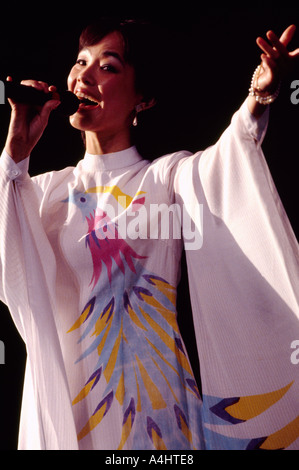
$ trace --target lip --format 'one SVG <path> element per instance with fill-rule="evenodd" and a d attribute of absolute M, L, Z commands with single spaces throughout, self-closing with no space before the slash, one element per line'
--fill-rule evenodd
<path fill-rule="evenodd" d="M 100 105 L 100 101 L 99 97 L 97 97 L 92 93 L 89 92 L 89 90 L 79 88 L 74 91 L 74 93 L 78 99 L 82 101 L 79 106 L 78 110 L 91 110 L 96 109 L 101 106 Z M 94 103 L 96 104 L 94 104 L 86 102 L 83 100 L 88 100 Z"/>

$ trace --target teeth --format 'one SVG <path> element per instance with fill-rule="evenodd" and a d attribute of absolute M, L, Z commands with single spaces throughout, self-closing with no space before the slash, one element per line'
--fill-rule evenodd
<path fill-rule="evenodd" d="M 81 100 L 87 100 L 93 103 L 98 104 L 100 103 L 97 101 L 92 97 L 91 97 L 88 95 L 84 93 L 80 92 L 79 92 L 75 94 L 77 95 L 76 96 Z"/>

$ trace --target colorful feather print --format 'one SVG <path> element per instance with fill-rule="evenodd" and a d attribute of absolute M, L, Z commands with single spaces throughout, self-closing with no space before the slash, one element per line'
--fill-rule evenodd
<path fill-rule="evenodd" d="M 279 427 L 271 432 L 266 434 L 262 431 L 265 427 L 263 418 L 263 414 L 272 408 L 273 423 L 274 422 L 276 413 L 281 413 L 281 410 L 274 410 L 275 405 L 279 403 L 292 387 L 294 384 L 294 380 L 283 388 L 266 393 L 257 395 L 238 397 L 223 398 L 208 396 L 203 396 L 203 412 L 205 423 L 205 431 L 207 449 L 235 450 L 282 450 L 286 449 L 299 438 L 299 416 L 295 417 L 285 424 Z M 252 422 L 254 422 L 254 432 L 252 429 Z"/>
<path fill-rule="evenodd" d="M 145 268 L 146 258 L 138 253 L 118 232 L 117 223 L 111 221 L 96 199 L 96 194 L 102 193 L 109 194 L 116 200 L 120 197 L 119 203 L 124 210 L 135 204 L 136 209 L 145 203 L 145 193 L 139 193 L 134 196 L 126 195 L 119 187 L 97 186 L 84 192 L 72 191 L 66 201 L 82 212 L 85 230 L 85 247 L 90 253 L 93 267 L 90 278 L 90 294 L 82 311 L 67 333 L 80 330 L 80 343 L 84 344 L 84 352 L 76 358 L 76 364 L 95 353 L 94 366 L 73 399 L 73 407 L 81 407 L 89 396 L 96 396 L 97 404 L 84 424 L 78 431 L 78 440 L 83 441 L 87 436 L 101 428 L 101 442 L 105 433 L 113 407 L 119 407 L 121 419 L 113 428 L 118 437 L 115 449 L 170 449 L 269 450 L 289 448 L 299 437 L 299 416 L 279 428 L 264 434 L 264 415 L 272 408 L 275 416 L 275 407 L 294 386 L 294 381 L 282 388 L 258 395 L 221 397 L 204 394 L 202 402 L 185 350 L 176 321 L 176 290 L 167 280 Z"/>
<path fill-rule="evenodd" d="M 79 442 L 101 427 L 103 436 L 113 407 L 120 409 L 122 418 L 114 427 L 119 435 L 117 449 L 198 449 L 203 447 L 200 413 L 202 404 L 194 377 L 185 351 L 176 320 L 176 289 L 156 273 L 148 272 L 144 266 L 145 257 L 138 254 L 128 242 L 120 237 L 116 223 L 111 221 L 106 212 L 97 204 L 96 193 L 109 193 L 116 199 L 119 194 L 126 199 L 123 208 L 133 205 L 137 208 L 145 202 L 144 193 L 139 193 L 133 197 L 126 195 L 117 187 L 93 187 L 84 192 L 73 191 L 69 196 L 68 203 L 73 204 L 81 211 L 87 229 L 85 246 L 91 255 L 93 269 L 90 280 L 90 295 L 83 310 L 69 330 L 68 335 L 80 329 L 80 343 L 84 345 L 84 351 L 76 360 L 76 364 L 95 353 L 97 358 L 93 368 L 73 400 L 73 407 L 80 407 L 91 394 L 96 396 L 98 404 L 78 434 Z"/>

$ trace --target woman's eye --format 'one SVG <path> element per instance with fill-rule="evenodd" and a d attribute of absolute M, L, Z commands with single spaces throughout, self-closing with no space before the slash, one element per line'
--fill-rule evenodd
<path fill-rule="evenodd" d="M 76 64 L 83 66 L 86 65 L 86 60 L 82 59 L 77 59 Z"/>
<path fill-rule="evenodd" d="M 117 73 L 117 71 L 115 67 L 113 65 L 109 64 L 104 64 L 106 65 L 101 65 L 101 70 L 114 73 Z"/>

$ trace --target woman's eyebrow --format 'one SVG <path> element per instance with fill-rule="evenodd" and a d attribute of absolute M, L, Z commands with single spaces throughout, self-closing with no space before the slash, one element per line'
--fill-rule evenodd
<path fill-rule="evenodd" d="M 118 53 L 113 51 L 107 51 L 109 50 L 105 51 L 101 54 L 103 57 L 107 57 L 111 56 L 114 57 L 124 66 L 125 64 L 123 59 Z"/>

